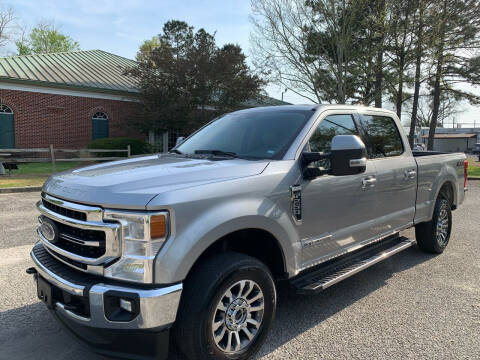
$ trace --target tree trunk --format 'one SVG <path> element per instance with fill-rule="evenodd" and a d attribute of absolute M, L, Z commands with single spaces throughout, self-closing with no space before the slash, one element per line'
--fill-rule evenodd
<path fill-rule="evenodd" d="M 385 25 L 384 20 L 382 20 L 381 25 L 379 22 L 379 27 L 378 32 L 381 34 L 378 40 L 376 57 L 375 70 L 375 82 L 374 86 L 375 96 L 375 107 L 380 108 L 382 107 L 382 101 L 383 79 L 384 75 L 383 70 L 383 58 L 385 35 Z M 378 15 L 378 19 L 384 19 L 386 4 L 385 0 L 379 1 Z"/>
<path fill-rule="evenodd" d="M 344 68 L 345 46 L 345 33 L 344 24 L 342 24 L 341 35 L 341 40 L 337 44 L 337 63 L 338 69 L 337 69 L 339 76 L 337 79 L 337 101 L 341 104 L 345 104 L 346 99 L 345 92 L 345 88 L 344 83 L 346 78 L 344 75 Z M 342 13 L 342 17 L 345 16 L 345 12 L 346 6 L 345 1 L 343 1 Z"/>
<path fill-rule="evenodd" d="M 376 59 L 375 92 L 375 107 L 380 108 L 382 107 L 382 103 L 383 69 L 383 46 L 381 46 L 377 53 Z M 383 37 L 381 41 L 383 42 Z"/>
<path fill-rule="evenodd" d="M 412 109 L 411 124 L 410 122 L 409 141 L 410 147 L 413 148 L 417 116 L 418 111 L 419 95 L 420 87 L 421 65 L 423 50 L 423 37 L 424 15 L 424 7 L 423 0 L 419 0 L 419 20 L 417 37 L 416 56 L 416 65 L 415 76 L 414 93 Z"/>
<path fill-rule="evenodd" d="M 396 100 L 396 112 L 399 119 L 401 119 L 401 115 L 403 99 L 403 80 L 404 74 L 403 72 L 405 59 L 405 55 L 402 53 L 400 57 L 399 72 L 398 84 L 398 88 Z"/>
<path fill-rule="evenodd" d="M 428 150 L 433 150 L 434 144 L 434 137 L 436 129 L 438 119 L 440 103 L 441 91 L 441 83 L 443 68 L 445 38 L 446 34 L 445 33 L 446 29 L 445 28 L 447 4 L 447 0 L 444 0 L 440 30 L 440 34 L 439 35 L 440 39 L 439 46 L 437 54 L 437 62 L 433 95 L 433 103 L 432 116 L 430 124 L 428 142 Z"/>

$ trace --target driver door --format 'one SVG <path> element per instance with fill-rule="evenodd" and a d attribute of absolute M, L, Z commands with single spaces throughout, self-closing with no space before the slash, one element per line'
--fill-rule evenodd
<path fill-rule="evenodd" d="M 368 159 L 365 173 L 342 176 L 324 175 L 311 180 L 302 179 L 302 223 L 300 227 L 303 261 L 303 267 L 314 265 L 317 261 L 325 260 L 361 243 L 375 236 L 375 212 L 371 210 L 376 200 L 375 183 L 376 170 L 374 162 Z M 305 146 L 304 151 L 321 152 L 329 153 L 332 138 L 337 135 L 359 134 L 357 125 L 354 119 L 355 113 L 342 112 L 340 113 L 330 113 L 321 120 Z M 326 169 L 330 168 L 329 159 L 311 165 Z"/>

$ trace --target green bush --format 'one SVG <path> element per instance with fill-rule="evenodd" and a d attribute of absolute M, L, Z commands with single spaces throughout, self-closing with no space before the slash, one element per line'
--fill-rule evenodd
<path fill-rule="evenodd" d="M 131 155 L 138 155 L 151 153 L 152 149 L 150 145 L 144 141 L 138 139 L 123 137 L 117 137 L 115 138 L 103 138 L 94 140 L 89 143 L 88 146 L 89 149 L 105 149 L 126 150 L 129 144 L 131 148 Z M 115 157 L 124 156 L 124 153 L 114 153 L 116 152 L 108 153 L 109 152 L 103 153 L 96 153 L 96 157 Z"/>

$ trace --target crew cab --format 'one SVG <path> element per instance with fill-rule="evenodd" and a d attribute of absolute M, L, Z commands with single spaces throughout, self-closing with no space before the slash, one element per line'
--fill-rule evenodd
<path fill-rule="evenodd" d="M 187 359 L 248 359 L 261 347 L 271 326 L 276 309 L 278 282 L 286 282 L 300 293 L 316 293 L 415 244 L 423 251 L 441 254 L 447 246 L 452 229 L 452 211 L 462 204 L 467 188 L 466 156 L 460 153 L 412 152 L 399 120 L 393 112 L 375 108 L 340 105 L 303 105 L 247 109 L 223 115 L 199 129 L 170 152 L 95 165 L 54 175 L 45 182 L 37 207 L 39 211 L 38 240 L 31 253 L 34 266 L 26 270 L 36 278 L 38 295 L 58 320 L 97 352 L 129 358 L 167 358 L 169 343 L 174 342 Z M 401 236 L 399 232 L 415 226 L 416 240 Z"/>

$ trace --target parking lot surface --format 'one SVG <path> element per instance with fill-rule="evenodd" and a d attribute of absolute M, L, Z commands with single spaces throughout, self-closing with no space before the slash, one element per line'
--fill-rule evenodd
<path fill-rule="evenodd" d="M 471 181 L 465 204 L 454 212 L 454 225 L 449 246 L 443 254 L 436 256 L 423 253 L 415 246 L 338 284 L 315 296 L 296 295 L 287 289 L 280 289 L 277 315 L 271 333 L 256 359 L 480 359 L 480 181 Z M 53 359 L 57 360 L 94 359 L 105 359 L 85 349 L 60 328 L 46 309 L 37 299 L 31 277 L 24 272 L 31 264 L 28 253 L 35 240 L 34 231 L 37 216 L 34 206 L 40 193 L 0 194 L 0 359 Z M 410 230 L 407 236 L 415 236 Z M 170 358 L 177 359 L 173 353 Z"/>

